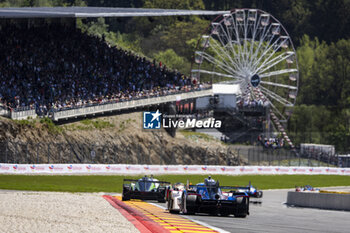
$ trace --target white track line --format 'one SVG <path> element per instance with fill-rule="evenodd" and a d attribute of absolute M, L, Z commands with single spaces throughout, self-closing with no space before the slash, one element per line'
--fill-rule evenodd
<path fill-rule="evenodd" d="M 229 233 L 229 232 L 224 230 L 210 225 L 201 221 L 197 220 L 195 220 L 187 216 L 183 215 L 181 215 L 181 216 L 190 220 L 194 222 L 204 226 L 212 229 L 221 233 Z M 155 203 L 148 203 L 151 204 L 164 210 L 166 210 L 166 208 L 162 206 Z"/>

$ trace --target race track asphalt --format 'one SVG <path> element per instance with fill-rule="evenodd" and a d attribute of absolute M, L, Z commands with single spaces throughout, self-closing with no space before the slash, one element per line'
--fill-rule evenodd
<path fill-rule="evenodd" d="M 251 232 L 331 232 L 350 232 L 350 212 L 342 211 L 336 211 L 316 209 L 306 208 L 287 207 L 285 204 L 287 197 L 287 190 L 273 190 L 269 191 L 264 191 L 264 196 L 262 200 L 262 204 L 250 204 L 250 215 L 245 218 L 235 218 L 232 216 L 227 217 L 211 216 L 203 214 L 190 215 L 186 216 L 191 219 L 203 222 L 212 226 L 217 227 L 229 232 L 238 232 L 242 233 Z M 165 204 L 158 204 L 161 205 L 165 208 Z"/>

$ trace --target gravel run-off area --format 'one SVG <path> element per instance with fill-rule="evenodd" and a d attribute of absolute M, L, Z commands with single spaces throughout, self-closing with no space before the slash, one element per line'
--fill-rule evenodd
<path fill-rule="evenodd" d="M 118 210 L 113 207 L 102 197 L 103 193 L 72 193 L 50 192 L 28 192 L 0 190 L 0 232 L 59 232 L 108 232 L 133 233 L 139 232 Z"/>

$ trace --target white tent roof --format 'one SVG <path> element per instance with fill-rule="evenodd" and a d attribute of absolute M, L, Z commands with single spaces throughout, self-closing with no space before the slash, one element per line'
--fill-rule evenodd
<path fill-rule="evenodd" d="M 240 85 L 238 84 L 213 84 L 213 93 L 216 94 L 230 94 L 241 95 Z"/>

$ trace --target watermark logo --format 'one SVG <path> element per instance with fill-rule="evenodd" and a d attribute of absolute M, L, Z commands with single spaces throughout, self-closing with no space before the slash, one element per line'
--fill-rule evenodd
<path fill-rule="evenodd" d="M 143 128 L 146 129 L 160 129 L 161 127 L 161 114 L 158 109 L 156 112 L 144 112 L 143 115 Z"/>
<path fill-rule="evenodd" d="M 143 129 L 160 129 L 161 127 L 166 128 L 200 128 L 204 129 L 209 128 L 221 128 L 222 124 L 221 120 L 217 120 L 212 117 L 210 117 L 199 119 L 194 115 L 185 115 L 181 114 L 169 115 L 160 113 L 158 109 L 156 112 L 143 112 Z"/>

